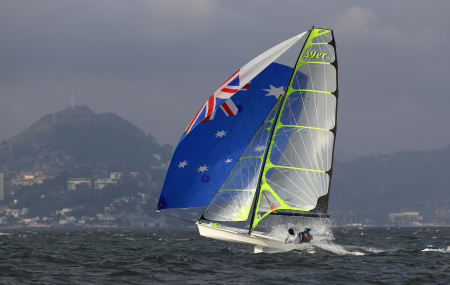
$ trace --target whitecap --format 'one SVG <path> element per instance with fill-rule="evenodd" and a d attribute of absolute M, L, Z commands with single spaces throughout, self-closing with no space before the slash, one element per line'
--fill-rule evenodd
<path fill-rule="evenodd" d="M 379 249 L 371 247 L 362 247 L 363 250 L 368 252 L 377 254 L 380 253 L 384 252 L 384 250 Z"/>
<path fill-rule="evenodd" d="M 449 253 L 450 251 L 450 246 L 447 246 L 447 248 L 426 248 L 420 251 L 425 252 L 432 252 Z"/>

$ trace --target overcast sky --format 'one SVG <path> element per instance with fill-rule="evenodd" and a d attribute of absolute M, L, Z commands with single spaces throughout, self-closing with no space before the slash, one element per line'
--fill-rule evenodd
<path fill-rule="evenodd" d="M 188 122 L 210 94 L 234 71 L 253 57 L 276 44 L 315 25 L 334 29 L 338 47 L 340 98 L 338 120 L 337 158 L 345 160 L 365 155 L 402 150 L 438 148 L 450 144 L 450 96 L 449 91 L 450 1 L 335 1 L 261 1 L 212 1 L 202 0 L 190 1 L 62 0 L 46 1 L 0 0 L 0 140 L 7 139 L 23 130 L 41 116 L 63 109 L 73 103 L 86 105 L 98 112 L 113 111 L 157 138 L 159 142 L 175 144 Z"/>

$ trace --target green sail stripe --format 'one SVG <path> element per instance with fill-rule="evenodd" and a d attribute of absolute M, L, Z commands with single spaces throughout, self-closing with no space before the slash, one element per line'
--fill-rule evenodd
<path fill-rule="evenodd" d="M 277 165 L 273 165 L 269 168 L 282 168 L 289 169 L 300 170 L 313 172 L 320 173 L 326 173 L 326 171 L 322 170 L 318 170 L 303 168 L 294 167 L 288 166 Z"/>
<path fill-rule="evenodd" d="M 326 173 L 326 171 L 285 166 L 274 165 L 270 160 L 273 147 L 275 144 L 274 140 L 277 135 L 278 131 L 281 127 L 300 127 L 320 130 L 331 131 L 327 129 L 318 128 L 303 126 L 287 125 L 281 124 L 281 115 L 277 119 L 274 132 L 270 140 L 267 158 L 264 162 L 265 166 L 263 171 L 262 178 L 259 190 L 260 192 L 267 191 L 271 193 L 281 206 L 273 209 L 269 209 L 264 215 L 259 216 L 260 203 L 263 195 L 259 195 L 256 205 L 255 216 L 251 228 L 253 229 L 266 217 L 272 212 L 276 210 L 288 210 L 308 212 L 309 210 L 289 206 L 272 188 L 268 183 L 266 177 L 266 173 L 273 168 L 280 168 L 300 170 L 321 173 Z M 331 32 L 331 30 L 319 29 L 313 28 L 307 38 L 293 72 L 293 74 L 296 74 L 301 66 L 305 64 L 333 64 L 329 62 L 304 61 L 303 54 L 310 46 L 318 44 L 330 44 L 328 43 L 313 43 L 312 40 L 317 37 Z M 290 81 L 280 109 L 280 115 L 283 114 L 287 99 L 293 92 L 312 92 L 317 93 L 334 94 L 331 92 L 327 91 L 304 89 L 295 89 L 292 87 L 294 79 L 293 75 Z"/>
<path fill-rule="evenodd" d="M 296 125 L 288 125 L 280 124 L 282 125 L 275 127 L 278 129 L 284 127 L 301 128 L 311 129 L 318 130 L 326 131 L 330 131 L 330 129 L 319 128 L 315 127 L 306 126 Z"/>

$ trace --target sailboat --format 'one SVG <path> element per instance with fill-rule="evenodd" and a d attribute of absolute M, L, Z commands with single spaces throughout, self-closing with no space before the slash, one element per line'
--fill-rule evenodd
<path fill-rule="evenodd" d="M 230 76 L 208 99 L 188 125 L 177 146 L 168 170 L 157 208 L 161 213 L 195 223 L 201 236 L 228 241 L 249 244 L 258 247 L 284 248 L 284 241 L 276 239 L 257 229 L 264 221 L 276 216 L 285 217 L 327 218 L 329 194 L 332 174 L 336 128 L 338 92 L 336 47 L 333 30 L 314 27 L 275 46 L 259 55 Z M 168 213 L 168 209 L 185 209 L 203 207 L 203 215 L 195 221 Z M 295 54 L 289 63 L 280 63 L 281 59 L 289 59 L 288 54 Z"/>

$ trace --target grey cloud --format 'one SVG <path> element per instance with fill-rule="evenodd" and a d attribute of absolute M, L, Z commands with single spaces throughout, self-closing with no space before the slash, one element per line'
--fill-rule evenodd
<path fill-rule="evenodd" d="M 447 88 L 449 59 L 445 49 L 450 45 L 449 20 L 446 14 L 450 7 L 449 1 L 405 1 L 206 1 L 124 1 L 50 0 L 35 1 L 7 0 L 0 3 L 0 139 L 6 139 L 20 131 L 39 117 L 67 106 L 73 96 L 77 104 L 86 104 L 98 112 L 114 111 L 164 142 L 175 144 L 186 124 L 211 92 L 231 73 L 253 57 L 277 43 L 314 25 L 334 28 L 337 39 L 340 73 L 339 136 L 337 142 L 338 158 L 349 159 L 362 155 L 406 149 L 426 149 L 439 147 L 450 143 L 450 134 L 446 131 L 450 116 L 447 110 L 450 100 Z"/>

